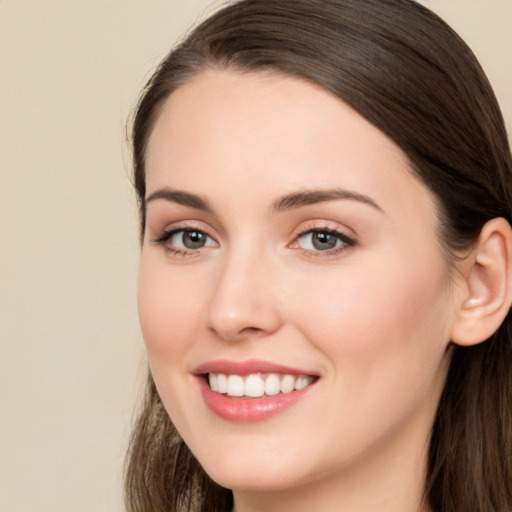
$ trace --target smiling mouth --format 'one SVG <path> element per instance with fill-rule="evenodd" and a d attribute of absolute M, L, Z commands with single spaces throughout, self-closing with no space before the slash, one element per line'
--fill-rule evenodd
<path fill-rule="evenodd" d="M 281 394 L 287 394 L 304 389 L 317 380 L 317 377 L 305 375 L 280 374 L 276 373 L 262 374 L 261 373 L 245 375 L 244 376 L 233 374 L 215 373 L 211 372 L 205 376 L 211 390 L 217 393 L 232 397 L 241 397 L 258 398 L 266 396 L 273 396 Z"/>

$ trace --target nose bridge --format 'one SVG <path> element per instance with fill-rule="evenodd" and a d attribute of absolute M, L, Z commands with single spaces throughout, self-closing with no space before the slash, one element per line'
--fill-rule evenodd
<path fill-rule="evenodd" d="M 260 336 L 272 333 L 278 329 L 280 321 L 277 305 L 272 292 L 272 270 L 271 265 L 265 258 L 261 250 L 246 250 L 241 246 L 227 253 L 215 281 L 208 313 L 207 326 L 223 339 L 235 341 L 250 336 Z"/>

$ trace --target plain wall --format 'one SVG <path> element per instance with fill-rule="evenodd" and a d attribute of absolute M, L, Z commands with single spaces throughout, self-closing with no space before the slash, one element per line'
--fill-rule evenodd
<path fill-rule="evenodd" d="M 122 466 L 134 405 L 145 373 L 144 352 L 136 315 L 135 294 L 138 251 L 136 206 L 129 178 L 130 157 L 125 142 L 125 125 L 131 107 L 150 72 L 178 37 L 200 17 L 221 3 L 207 0 L 127 1 L 104 0 L 18 1 L 0 0 L 0 512 L 79 512 L 122 511 Z M 425 4 L 442 15 L 473 48 L 491 79 L 503 108 L 510 134 L 512 122 L 512 0 L 423 0 Z"/>

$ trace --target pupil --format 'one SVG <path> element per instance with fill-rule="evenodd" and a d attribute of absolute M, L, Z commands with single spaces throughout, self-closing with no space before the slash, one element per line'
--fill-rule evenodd
<path fill-rule="evenodd" d="M 313 237 L 312 242 L 315 249 L 322 250 L 328 250 L 336 247 L 337 242 L 337 238 L 332 234 L 324 232 L 316 232 L 318 233 L 313 233 Z"/>
<path fill-rule="evenodd" d="M 188 231 L 183 234 L 182 240 L 185 247 L 189 249 L 196 249 L 204 247 L 206 239 L 205 235 L 203 233 L 196 231 Z"/>

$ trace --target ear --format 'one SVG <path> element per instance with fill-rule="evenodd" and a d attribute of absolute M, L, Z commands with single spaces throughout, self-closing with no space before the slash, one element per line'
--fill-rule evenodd
<path fill-rule="evenodd" d="M 511 306 L 512 300 L 512 229 L 509 223 L 503 218 L 495 218 L 485 224 L 481 231 L 476 247 L 464 261 L 461 268 L 463 281 L 455 320 L 452 326 L 451 339 L 453 343 L 463 346 L 475 345 L 488 339 L 499 327 L 505 318 Z"/>

